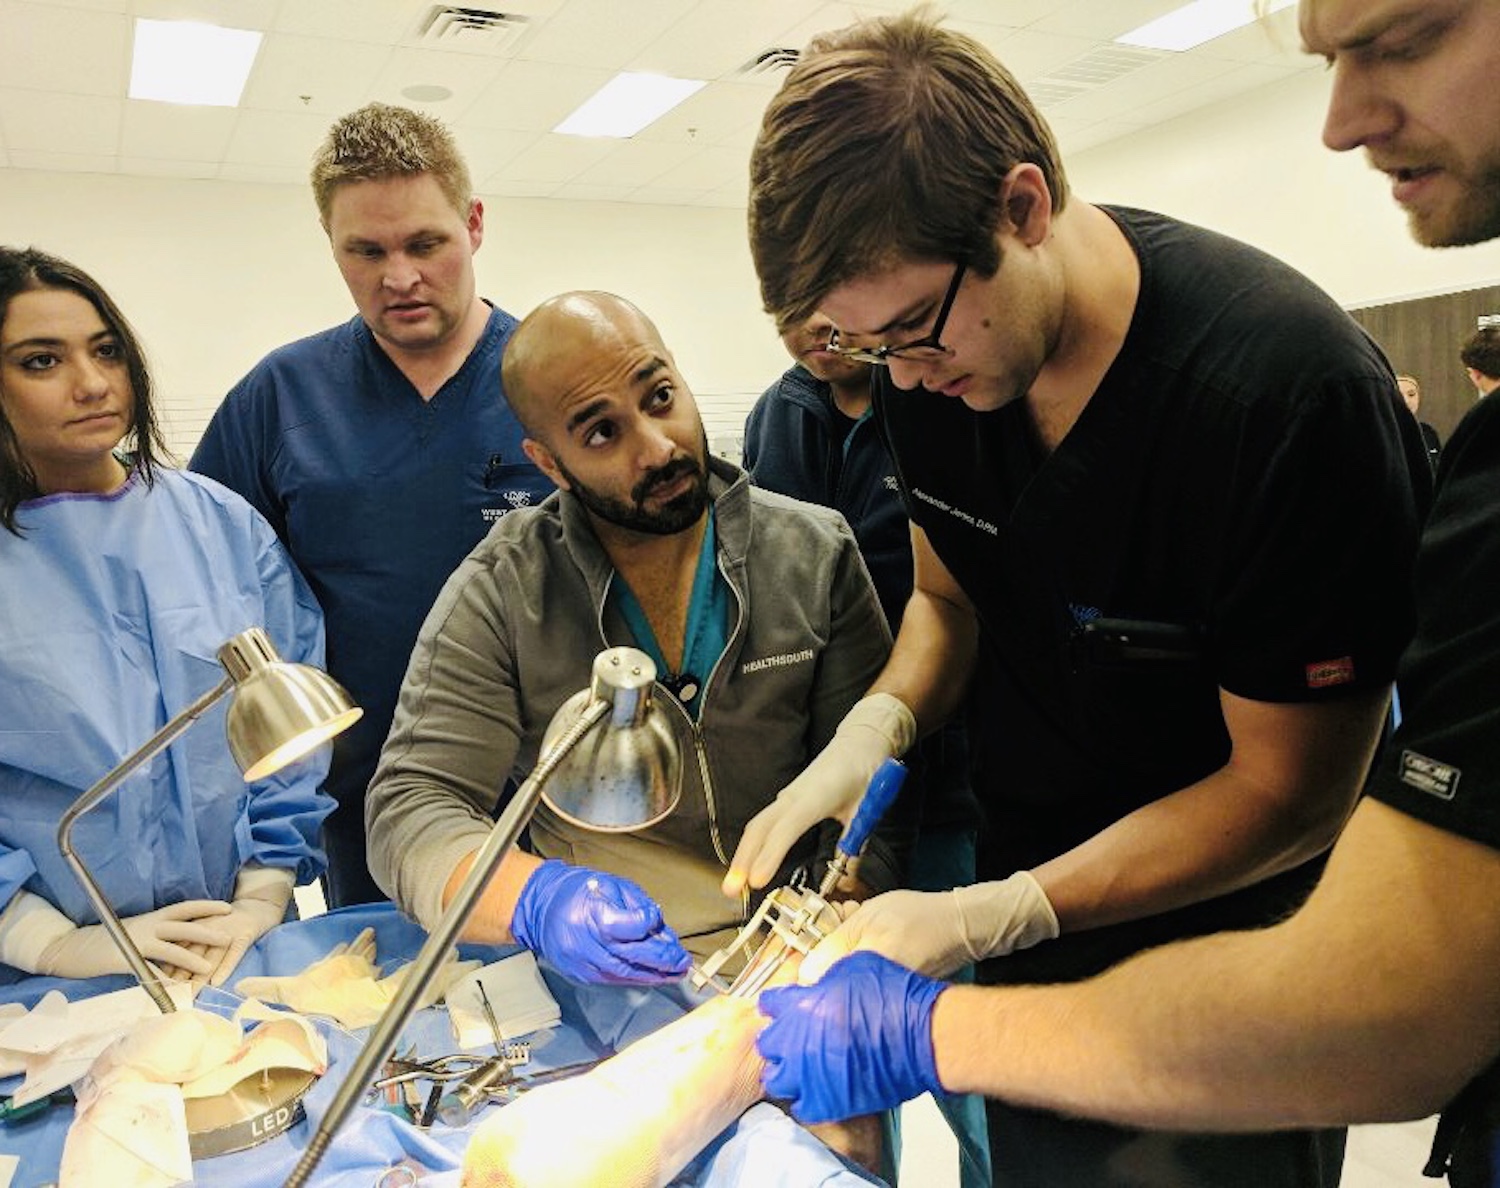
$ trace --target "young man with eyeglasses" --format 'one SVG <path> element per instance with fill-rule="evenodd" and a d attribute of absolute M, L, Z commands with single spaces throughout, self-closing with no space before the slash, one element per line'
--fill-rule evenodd
<path fill-rule="evenodd" d="M 754 485 L 840 511 L 852 528 L 893 632 L 897 630 L 913 583 L 910 532 L 891 456 L 873 415 L 871 388 L 874 364 L 835 353 L 828 345 L 836 330 L 824 315 L 818 314 L 780 329 L 781 342 L 795 361 L 760 397 L 745 420 L 742 461 Z M 980 815 L 968 778 L 968 750 L 961 721 L 954 720 L 922 741 L 906 756 L 908 775 L 898 811 L 909 813 L 918 827 L 903 886 L 926 890 L 946 890 L 973 882 Z M 971 1095 L 940 1095 L 936 1100 L 958 1143 L 960 1188 L 989 1188 L 991 1180 L 982 1101 Z M 972 966 L 965 966 L 954 978 L 972 981 Z"/>
<path fill-rule="evenodd" d="M 1430 480 L 1421 442 L 1385 360 L 1333 301 L 1292 270 L 1248 246 L 1151 212 L 1086 204 L 1070 194 L 1049 128 L 1013 79 L 978 43 L 913 15 L 863 23 L 814 41 L 769 106 L 751 164 L 750 239 L 767 309 L 782 322 L 820 309 L 839 329 L 831 347 L 884 365 L 873 392 L 912 521 L 916 581 L 891 660 L 870 691 L 909 711 L 923 734 L 962 708 L 968 721 L 976 790 L 988 819 L 977 885 L 942 896 L 899 891 L 867 902 L 813 964 L 853 947 L 872 948 L 930 975 L 976 960 L 984 983 L 1074 981 L 1170 938 L 1270 924 L 1304 899 L 1357 796 L 1384 717 L 1396 657 L 1413 628 L 1409 573 Z M 989 1102 L 996 1185 L 1324 1185 L 1338 1181 L 1342 1131 L 1207 1135 L 1153 1134 Z M 849 814 L 874 748 L 854 752 L 841 734 L 746 832 L 725 890 L 762 881 L 786 845 L 819 818 Z M 810 1092 L 798 1104 L 808 1118 L 849 1103 Z M 878 1094 L 879 1076 L 847 1082 Z"/>

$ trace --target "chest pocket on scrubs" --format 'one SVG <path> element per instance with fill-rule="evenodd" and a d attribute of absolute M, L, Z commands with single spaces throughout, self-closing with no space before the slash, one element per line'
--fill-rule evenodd
<path fill-rule="evenodd" d="M 468 463 L 465 467 L 465 498 L 469 505 L 480 507 L 486 526 L 491 525 L 507 512 L 540 503 L 550 491 L 551 485 L 539 471 L 518 451 L 492 452 L 485 460 Z"/>
<path fill-rule="evenodd" d="M 1190 624 L 1100 617 L 1080 627 L 1071 638 L 1070 654 L 1075 680 L 1075 710 L 1083 738 L 1092 740 L 1101 761 L 1111 768 L 1171 787 L 1198 778 L 1227 758 L 1228 738 L 1219 704 L 1218 687 L 1208 664 L 1203 630 Z"/>

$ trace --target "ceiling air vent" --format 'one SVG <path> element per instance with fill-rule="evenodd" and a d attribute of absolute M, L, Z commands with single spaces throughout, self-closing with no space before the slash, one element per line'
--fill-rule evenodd
<path fill-rule="evenodd" d="M 1100 86 L 1151 64 L 1170 54 L 1163 52 L 1121 47 L 1109 47 L 1096 50 L 1044 76 L 1043 82 L 1086 87 Z"/>
<path fill-rule="evenodd" d="M 418 23 L 413 38 L 413 44 L 423 47 L 473 53 L 499 53 L 510 49 L 526 30 L 528 17 L 483 8 L 434 5 L 426 11 Z"/>
<path fill-rule="evenodd" d="M 1165 52 L 1113 46 L 1100 48 L 1026 84 L 1026 92 L 1040 108 L 1054 107 L 1151 64 L 1169 55 Z"/>
<path fill-rule="evenodd" d="M 781 69 L 788 69 L 798 61 L 801 52 L 796 49 L 783 47 L 774 47 L 760 53 L 739 68 L 738 73 L 743 74 L 769 73 Z"/>
<path fill-rule="evenodd" d="M 1053 107 L 1083 93 L 1087 88 L 1044 82 L 1040 82 L 1026 85 L 1025 90 L 1030 99 L 1040 108 Z"/>

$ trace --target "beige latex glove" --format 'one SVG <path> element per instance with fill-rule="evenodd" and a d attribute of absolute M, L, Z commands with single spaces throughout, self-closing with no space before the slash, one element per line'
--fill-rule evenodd
<path fill-rule="evenodd" d="M 1004 880 L 933 893 L 900 890 L 879 895 L 858 906 L 841 925 L 803 960 L 798 979 L 805 983 L 816 982 L 833 962 L 855 950 L 871 950 L 928 976 L 942 978 L 971 963 L 1029 947 L 1059 935 L 1059 922 L 1045 893 L 1030 872 L 1019 872 Z"/>
<path fill-rule="evenodd" d="M 209 979 L 210 985 L 219 986 L 226 982 L 250 946 L 265 933 L 282 922 L 293 893 L 295 875 L 291 869 L 266 867 L 251 862 L 242 868 L 237 877 L 229 914 L 215 922 L 231 939 L 220 953 L 209 955 L 218 961 Z"/>
<path fill-rule="evenodd" d="M 849 824 L 876 770 L 886 759 L 901 756 L 916 739 L 916 721 L 907 706 L 892 694 L 878 693 L 863 698 L 844 717 L 833 738 L 797 778 L 780 791 L 774 802 L 749 821 L 721 886 L 725 895 L 738 899 L 746 885 L 756 889 L 764 886 L 775 876 L 789 850 L 810 828 L 831 817 Z"/>
<path fill-rule="evenodd" d="M 242 995 L 288 1006 L 301 1013 L 330 1016 L 350 1030 L 368 1026 L 378 1019 L 401 986 L 410 966 L 403 967 L 383 979 L 375 962 L 376 948 L 373 928 L 366 928 L 351 942 L 341 944 L 299 974 L 276 977 L 245 977 L 233 987 Z M 422 1008 L 441 1000 L 450 985 L 482 964 L 478 960 L 460 962 L 450 956 L 437 970 L 417 1004 Z"/>
<path fill-rule="evenodd" d="M 0 962 L 33 973 L 79 979 L 131 971 L 125 958 L 103 925 L 78 926 L 46 900 L 25 890 L 17 893 L 0 915 Z M 206 949 L 223 949 L 231 937 L 217 927 L 220 919 L 231 911 L 230 904 L 212 900 L 189 900 L 121 920 L 125 931 L 145 959 L 165 968 L 170 977 L 179 970 L 206 977 L 215 965 L 201 954 Z"/>

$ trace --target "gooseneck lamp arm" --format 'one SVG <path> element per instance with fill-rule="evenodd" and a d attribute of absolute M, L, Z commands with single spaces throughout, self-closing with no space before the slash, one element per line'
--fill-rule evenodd
<path fill-rule="evenodd" d="M 352 724 L 362 714 L 339 685 L 319 669 L 284 662 L 263 630 L 253 627 L 228 640 L 217 652 L 226 678 L 167 722 L 154 736 L 78 797 L 60 817 L 56 843 L 106 930 L 140 984 L 163 1014 L 175 1011 L 158 972 L 147 963 L 98 884 L 72 846 L 72 831 L 78 819 L 114 791 L 130 776 L 195 723 L 226 694 L 233 693 L 226 723 L 229 749 L 247 781 L 262 779 Z"/>
<path fill-rule="evenodd" d="M 593 686 L 566 702 L 550 725 L 539 760 L 496 821 L 477 853 L 468 873 L 413 962 L 358 1055 L 283 1188 L 303 1188 L 338 1131 L 399 1036 L 490 881 L 534 813 L 545 785 L 578 745 L 608 716 L 616 727 L 643 724 L 651 713 L 650 688 L 657 672 L 649 656 L 632 648 L 616 647 L 595 658 Z M 666 760 L 671 769 L 664 780 L 672 785 L 669 794 L 643 798 L 632 820 L 612 819 L 601 827 L 613 829 L 641 828 L 658 820 L 675 806 L 680 780 L 680 757 L 673 751 Z M 593 770 L 601 755 L 595 754 L 585 761 L 585 771 L 570 773 L 609 800 L 609 772 Z M 641 766 L 631 775 L 644 779 L 649 762 L 634 754 Z M 576 712 L 576 720 L 562 726 Z"/>
<path fill-rule="evenodd" d="M 132 972 L 162 1013 L 173 1013 L 175 1009 L 158 972 L 147 963 L 97 883 L 73 849 L 70 836 L 77 819 L 109 795 L 132 774 L 182 734 L 234 687 L 234 681 L 227 676 L 217 686 L 194 702 L 159 730 L 153 737 L 77 798 L 62 815 L 57 834 L 60 851 L 77 878 L 106 931 L 124 956 Z"/>
<path fill-rule="evenodd" d="M 521 785 L 481 846 L 467 875 L 412 964 L 395 995 L 361 1049 L 285 1186 L 295 1188 L 305 1184 L 354 1105 L 362 1098 L 365 1088 L 395 1043 L 435 973 L 445 960 L 483 891 L 533 815 L 543 783 L 554 767 L 610 709 L 608 703 L 600 702 L 591 707 Z"/>

